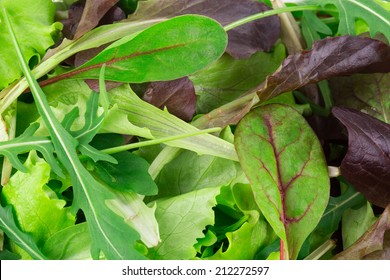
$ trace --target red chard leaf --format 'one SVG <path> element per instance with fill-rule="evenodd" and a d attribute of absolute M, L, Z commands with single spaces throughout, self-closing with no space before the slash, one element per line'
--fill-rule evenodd
<path fill-rule="evenodd" d="M 292 55 L 286 58 L 281 67 L 277 72 L 267 78 L 267 79 L 258 91 L 258 94 L 261 100 L 266 100 L 276 96 L 281 93 L 291 91 L 312 83 L 316 83 L 320 81 L 334 77 L 354 74 L 357 73 L 385 73 L 390 72 L 390 46 L 378 40 L 369 38 L 348 36 L 328 38 L 316 42 L 311 50 Z"/>
<path fill-rule="evenodd" d="M 193 83 L 186 77 L 174 80 L 165 82 L 153 82 L 149 84 L 144 94 L 143 99 L 151 104 L 155 105 L 157 107 L 162 109 L 166 107 L 170 113 L 186 121 L 190 121 L 195 113 L 196 109 L 196 102 L 195 89 Z"/>
<path fill-rule="evenodd" d="M 223 25 L 226 25 L 239 19 L 271 9 L 263 3 L 249 0 L 212 0 L 214 1 L 200 0 L 185 1 L 175 0 L 152 0 L 150 1 L 140 1 L 137 11 L 129 17 L 130 20 L 153 19 L 153 18 L 170 17 L 187 14 L 198 14 L 207 16 L 213 18 Z M 237 28 L 233 29 L 228 32 L 228 41 L 227 52 L 235 58 L 247 58 L 258 51 L 269 51 L 277 41 L 280 35 L 280 21 L 278 16 L 273 16 L 249 23 Z"/>
<path fill-rule="evenodd" d="M 380 121 L 377 119 L 368 115 L 352 109 L 334 107 L 332 111 L 333 115 L 347 128 L 349 137 L 348 151 L 341 164 L 341 173 L 357 190 L 365 195 L 368 200 L 374 204 L 384 208 L 390 204 L 390 125 Z"/>

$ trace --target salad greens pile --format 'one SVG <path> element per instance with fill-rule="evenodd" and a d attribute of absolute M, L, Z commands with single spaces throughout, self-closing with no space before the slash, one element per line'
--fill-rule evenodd
<path fill-rule="evenodd" d="M 0 259 L 216 259 L 386 259 L 389 253 L 390 169 L 390 2 L 381 0 L 304 0 L 300 1 L 208 0 L 99 0 L 91 1 L 59 0 L 0 0 L 0 114 L 1 195 L 0 216 Z"/>

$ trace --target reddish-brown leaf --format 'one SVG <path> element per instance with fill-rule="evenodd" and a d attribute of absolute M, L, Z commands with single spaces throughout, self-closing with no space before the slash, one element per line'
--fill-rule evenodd
<path fill-rule="evenodd" d="M 341 174 L 350 182 L 354 185 L 357 190 L 365 195 L 368 200 L 374 204 L 384 208 L 390 204 L 390 125 L 380 121 L 377 119 L 361 112 L 351 109 L 335 107 L 332 111 L 334 116 L 342 122 L 346 127 L 348 131 L 348 151 L 341 164 Z"/>
<path fill-rule="evenodd" d="M 268 77 L 262 86 L 257 92 L 261 100 L 266 100 L 276 96 L 281 93 L 291 91 L 312 83 L 338 76 L 349 75 L 357 73 L 383 73 L 390 72 L 390 46 L 378 40 L 369 38 L 349 36 L 336 37 L 328 38 L 318 41 L 313 45 L 313 49 L 309 51 L 305 51 L 287 57 L 279 71 Z"/>
<path fill-rule="evenodd" d="M 144 94 L 143 99 L 159 108 L 164 109 L 162 108 L 166 107 L 170 113 L 186 121 L 190 121 L 195 113 L 196 109 L 196 99 L 194 86 L 192 82 L 186 77 L 175 80 L 164 82 L 153 82 L 149 84 Z"/>

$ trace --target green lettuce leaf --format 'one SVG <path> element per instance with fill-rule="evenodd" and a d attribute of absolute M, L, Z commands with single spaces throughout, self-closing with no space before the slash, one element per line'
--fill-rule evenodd
<path fill-rule="evenodd" d="M 71 214 L 70 209 L 65 207 L 66 201 L 58 199 L 55 193 L 46 185 L 50 178 L 50 166 L 42 159 L 38 157 L 35 151 L 31 151 L 25 164 L 28 173 L 18 171 L 11 177 L 7 185 L 3 187 L 2 196 L 6 203 L 12 205 L 15 211 L 18 222 L 22 230 L 31 234 L 38 246 L 42 246 L 47 239 L 58 231 L 75 224 L 75 216 Z"/>
<path fill-rule="evenodd" d="M 37 64 L 48 48 L 54 44 L 57 36 L 62 27 L 61 23 L 54 23 L 55 7 L 51 0 L 0 0 L 0 7 L 6 7 L 15 31 L 18 35 L 24 56 L 31 66 Z M 22 76 L 22 71 L 18 63 L 15 63 L 18 59 L 8 31 L 5 24 L 0 24 L 0 40 L 1 44 L 0 53 L 0 90 L 4 88 L 15 80 Z M 3 16 L 0 14 L 0 22 L 4 22 Z"/>
<path fill-rule="evenodd" d="M 169 198 L 164 198 L 156 200 L 157 207 L 156 212 L 156 216 L 159 226 L 161 241 L 155 248 L 150 249 L 149 256 L 152 259 L 187 259 L 194 258 L 196 254 L 196 250 L 194 246 L 197 242 L 197 238 L 205 237 L 203 231 L 206 226 L 214 223 L 213 207 L 216 205 L 216 196 L 220 193 L 220 188 L 207 188 Z"/>

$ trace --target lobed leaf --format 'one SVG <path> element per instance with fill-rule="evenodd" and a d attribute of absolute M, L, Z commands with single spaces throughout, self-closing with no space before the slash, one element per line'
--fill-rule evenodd
<path fill-rule="evenodd" d="M 149 253 L 149 257 L 153 259 L 163 259 L 167 260 L 172 259 L 187 259 L 195 257 L 196 251 L 193 246 L 197 243 L 197 239 L 204 236 L 203 231 L 206 226 L 214 223 L 214 219 L 212 207 L 214 207 L 216 203 L 215 197 L 219 194 L 221 188 L 207 188 L 168 198 L 164 198 L 156 200 L 157 207 L 156 210 L 156 218 L 159 225 L 159 229 L 161 238 L 161 242 L 154 248 L 150 249 Z"/>
<path fill-rule="evenodd" d="M 61 31 L 61 24 L 54 22 L 55 7 L 51 0 L 0 0 L 0 6 L 7 8 L 10 14 L 11 20 L 15 30 L 23 44 L 21 49 L 27 61 L 34 65 L 38 63 L 48 48 L 55 43 L 55 36 Z M 0 90 L 4 88 L 15 80 L 19 79 L 22 75 L 22 71 L 19 65 L 15 64 L 17 59 L 12 42 L 10 39 L 10 35 L 4 23 L 3 15 L 0 15 L 0 40 L 1 44 L 0 55 Z"/>
<path fill-rule="evenodd" d="M 370 32 L 373 37 L 378 32 L 383 33 L 390 42 L 390 13 L 382 6 L 374 1 L 370 0 L 308 0 L 304 0 L 304 4 L 317 4 L 322 6 L 333 5 L 337 7 L 339 14 L 339 24 L 338 33 L 342 35 L 348 34 L 351 35 L 355 35 L 355 22 L 359 19 L 364 19 L 370 28 Z"/>
<path fill-rule="evenodd" d="M 281 252 L 281 258 L 296 258 L 303 243 L 319 221 L 326 207 L 329 196 L 329 181 L 326 162 L 319 142 L 314 133 L 301 115 L 290 107 L 276 104 L 271 104 L 260 107 L 252 111 L 244 117 L 238 125 L 235 135 L 235 146 L 243 169 L 252 187 L 256 202 L 265 217 L 282 241 Z"/>
<path fill-rule="evenodd" d="M 359 192 L 363 193 L 368 200 L 373 203 L 384 208 L 390 203 L 390 125 L 380 121 L 373 117 L 355 110 L 346 108 L 334 107 L 331 113 L 348 129 L 348 150 L 341 164 L 341 173 Z"/>

